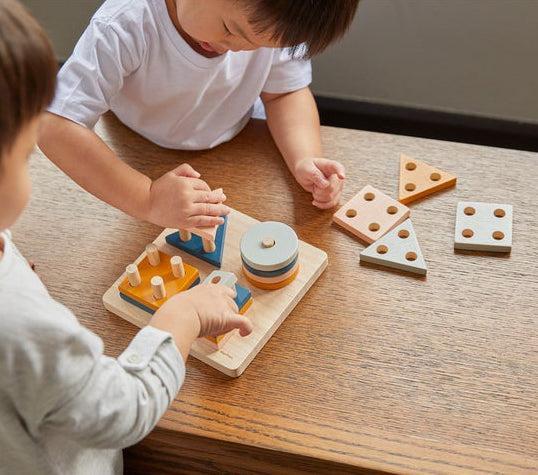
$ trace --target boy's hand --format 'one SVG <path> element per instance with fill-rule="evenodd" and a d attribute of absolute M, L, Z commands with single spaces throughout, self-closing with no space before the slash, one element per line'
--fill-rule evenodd
<path fill-rule="evenodd" d="M 238 314 L 238 308 L 234 300 L 236 292 L 230 288 L 219 284 L 206 284 L 197 286 L 190 290 L 184 293 L 195 310 L 198 316 L 200 328 L 198 336 L 217 336 L 238 328 L 241 336 L 245 336 L 251 333 L 252 329 L 252 324 L 247 317 Z"/>
<path fill-rule="evenodd" d="M 229 214 L 230 208 L 221 203 L 227 199 L 221 189 L 212 191 L 204 180 L 200 180 L 200 174 L 187 164 L 183 164 L 152 182 L 149 193 L 149 202 L 148 221 L 161 226 L 177 229 L 187 229 L 195 227 L 209 227 L 223 224 L 223 216 Z"/>
<path fill-rule="evenodd" d="M 313 199 L 312 204 L 321 209 L 329 209 L 338 205 L 344 184 L 345 176 L 345 169 L 343 165 L 336 161 L 322 158 L 316 158 L 312 159 L 304 159 L 297 163 L 294 174 L 297 180 L 305 190 L 312 193 Z"/>
<path fill-rule="evenodd" d="M 237 313 L 238 309 L 234 301 L 235 291 L 220 284 L 207 284 L 197 286 L 189 290 L 176 295 L 169 299 L 154 315 L 149 324 L 164 331 L 171 333 L 185 360 L 188 355 L 192 343 L 197 337 L 222 335 L 238 327 L 241 336 L 246 336 L 252 332 L 252 324 L 248 318 Z"/>

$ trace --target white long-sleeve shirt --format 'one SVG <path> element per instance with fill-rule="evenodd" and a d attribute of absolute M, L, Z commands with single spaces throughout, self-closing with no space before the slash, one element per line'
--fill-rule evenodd
<path fill-rule="evenodd" d="M 101 339 L 81 325 L 68 309 L 50 297 L 44 285 L 12 243 L 9 233 L 3 232 L 0 237 L 4 244 L 4 254 L 0 259 L 0 474 L 37 474 L 102 475 L 122 473 L 121 448 L 134 444 L 150 432 L 175 397 L 184 379 L 186 366 L 169 333 L 150 327 L 142 329 L 118 359 L 105 356 Z"/>
<path fill-rule="evenodd" d="M 293 58 L 286 48 L 262 48 L 252 51 L 228 52 L 217 57 L 207 58 L 194 51 L 176 30 L 168 13 L 165 0 L 106 0 L 94 16 L 59 74 L 56 95 L 49 111 L 90 128 L 94 126 L 100 116 L 111 109 L 124 124 L 155 143 L 168 148 L 196 150 L 212 148 L 234 137 L 247 123 L 261 92 L 286 93 L 306 87 L 311 83 L 311 62 Z"/>

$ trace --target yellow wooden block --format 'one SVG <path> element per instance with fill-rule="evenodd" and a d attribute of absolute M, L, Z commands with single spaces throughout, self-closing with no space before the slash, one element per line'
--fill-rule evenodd
<path fill-rule="evenodd" d="M 136 287 L 131 286 L 127 278 L 123 279 L 118 286 L 119 291 L 126 296 L 134 300 L 142 305 L 155 311 L 165 303 L 170 297 L 190 288 L 199 278 L 199 271 L 194 267 L 184 263 L 185 275 L 183 278 L 176 278 L 173 273 L 170 263 L 171 256 L 159 250 L 160 263 L 154 266 L 150 264 L 147 256 L 138 264 L 138 268 L 142 282 Z M 166 292 L 166 298 L 158 300 L 154 298 L 151 283 L 151 278 L 155 276 L 159 276 L 163 279 Z"/>

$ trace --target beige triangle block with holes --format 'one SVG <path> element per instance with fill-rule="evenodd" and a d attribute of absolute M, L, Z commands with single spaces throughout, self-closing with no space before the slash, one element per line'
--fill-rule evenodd
<path fill-rule="evenodd" d="M 455 186 L 457 180 L 456 176 L 444 171 L 438 169 L 424 162 L 412 158 L 402 154 L 400 158 L 399 197 L 401 203 L 406 204 L 447 188 Z"/>
<path fill-rule="evenodd" d="M 360 262 L 367 262 L 418 274 L 423 275 L 427 274 L 427 266 L 422 254 L 411 220 L 409 218 L 360 253 Z"/>

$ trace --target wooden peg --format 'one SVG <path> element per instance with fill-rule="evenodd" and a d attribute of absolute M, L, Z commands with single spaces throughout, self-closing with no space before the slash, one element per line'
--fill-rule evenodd
<path fill-rule="evenodd" d="M 147 253 L 149 263 L 153 266 L 156 266 L 160 264 L 160 257 L 158 249 L 156 245 L 152 243 L 151 243 L 146 246 L 146 255 Z"/>
<path fill-rule="evenodd" d="M 262 240 L 262 244 L 263 248 L 267 248 L 265 249 L 271 248 L 275 246 L 275 241 L 274 239 L 270 237 L 267 237 Z"/>
<path fill-rule="evenodd" d="M 216 248 L 216 246 L 215 242 L 210 240 L 204 239 L 202 239 L 203 247 L 203 248 L 206 253 L 210 253 L 215 252 Z"/>
<path fill-rule="evenodd" d="M 170 260 L 170 263 L 174 277 L 179 278 L 184 278 L 185 276 L 185 271 L 182 259 L 180 256 L 172 256 Z"/>
<path fill-rule="evenodd" d="M 180 239 L 185 242 L 190 241 L 192 237 L 192 233 L 189 231 L 180 229 L 179 231 Z"/>
<path fill-rule="evenodd" d="M 151 284 L 153 295 L 156 300 L 158 300 L 166 298 L 166 291 L 162 277 L 158 276 L 155 276 L 151 278 Z"/>
<path fill-rule="evenodd" d="M 139 270 L 137 265 L 135 264 L 129 264 L 126 268 L 126 272 L 129 283 L 132 287 L 136 287 L 141 284 L 141 278 Z"/>

